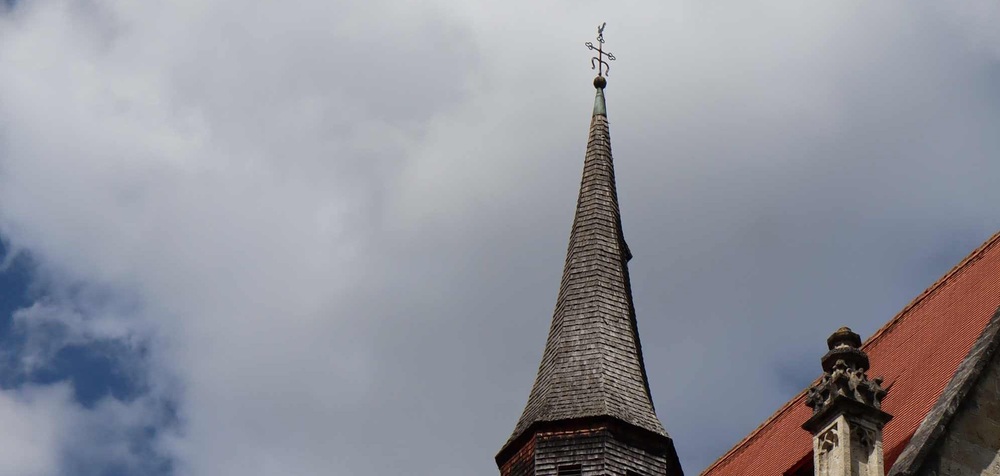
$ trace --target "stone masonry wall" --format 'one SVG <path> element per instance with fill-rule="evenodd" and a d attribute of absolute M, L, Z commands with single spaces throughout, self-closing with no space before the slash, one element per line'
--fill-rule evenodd
<path fill-rule="evenodd" d="M 921 476 L 1000 476 L 1000 352 L 997 352 L 951 421 L 946 432 L 926 460 L 920 472 Z"/>

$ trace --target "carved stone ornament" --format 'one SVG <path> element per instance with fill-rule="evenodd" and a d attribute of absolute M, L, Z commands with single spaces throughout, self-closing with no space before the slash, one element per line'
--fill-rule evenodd
<path fill-rule="evenodd" d="M 808 390 L 805 404 L 812 409 L 814 414 L 821 412 L 839 396 L 846 398 L 876 409 L 881 409 L 881 401 L 887 393 L 882 386 L 882 378 L 869 380 L 866 373 L 869 368 L 868 355 L 859 349 L 861 344 L 860 336 L 846 327 L 841 327 L 828 340 L 829 352 L 821 359 L 825 373 L 819 383 Z"/>
<path fill-rule="evenodd" d="M 818 437 L 819 449 L 820 454 L 824 454 L 829 452 L 836 448 L 839 442 L 839 437 L 836 424 Z"/>
<path fill-rule="evenodd" d="M 864 452 L 869 452 L 874 448 L 876 436 L 874 431 L 861 425 L 851 425 L 851 434 L 856 436 L 859 446 Z"/>

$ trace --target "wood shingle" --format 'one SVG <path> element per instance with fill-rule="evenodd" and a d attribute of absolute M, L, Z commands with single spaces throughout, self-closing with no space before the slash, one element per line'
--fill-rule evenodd
<path fill-rule="evenodd" d="M 622 234 L 603 88 L 598 88 L 594 114 L 591 123 L 582 179 L 563 275 L 548 338 L 536 379 L 524 411 L 507 443 L 515 440 L 535 423 L 595 417 L 610 417 L 659 435 L 668 435 L 654 412 L 643 362 L 629 280 L 627 263 L 631 256 Z"/>

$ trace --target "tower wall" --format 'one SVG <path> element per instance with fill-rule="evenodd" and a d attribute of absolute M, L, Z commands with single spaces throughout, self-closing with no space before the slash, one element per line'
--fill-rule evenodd
<path fill-rule="evenodd" d="M 651 436 L 646 432 L 610 422 L 598 423 L 591 421 L 582 421 L 552 429 L 540 429 L 500 466 L 502 476 L 559 476 L 566 473 L 583 476 L 683 476 L 669 438 Z M 577 465 L 580 473 L 575 472 Z"/>
<path fill-rule="evenodd" d="M 535 445 L 536 439 L 533 435 L 518 451 L 506 461 L 500 464 L 499 467 L 501 476 L 533 476 L 535 473 Z"/>

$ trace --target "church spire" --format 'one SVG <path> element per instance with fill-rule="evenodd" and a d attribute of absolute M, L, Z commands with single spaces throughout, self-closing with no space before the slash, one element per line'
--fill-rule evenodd
<path fill-rule="evenodd" d="M 535 451 L 544 435 L 587 432 L 604 434 L 603 448 L 611 448 L 617 443 L 643 457 L 633 458 L 630 471 L 646 474 L 681 474 L 672 443 L 654 411 L 643 361 L 632 298 L 627 263 L 632 256 L 622 234 L 604 92 L 607 82 L 601 70 L 594 81 L 596 95 L 579 195 L 558 297 L 541 363 L 525 409 L 510 438 L 496 458 L 503 475 L 533 474 L 512 469 L 523 463 L 530 446 L 533 461 L 545 456 Z M 586 460 L 603 466 L 602 474 L 626 474 L 626 469 L 614 471 L 610 456 L 599 449 Z M 603 70 L 613 55 L 587 44 L 600 52 L 594 59 Z M 579 447 L 568 453 L 565 465 L 586 464 L 569 460 L 580 458 Z M 581 437 L 560 439 L 563 445 L 585 445 Z M 638 442 L 643 449 L 630 448 Z"/>
<path fill-rule="evenodd" d="M 535 422 L 605 415 L 618 417 L 624 421 L 662 435 L 666 434 L 653 409 L 642 358 L 631 293 L 627 263 L 631 256 L 622 232 L 604 94 L 605 79 L 599 75 L 595 81 L 596 95 L 581 185 L 559 293 L 547 343 L 537 377 L 526 408 L 515 430 L 515 436 Z"/>

